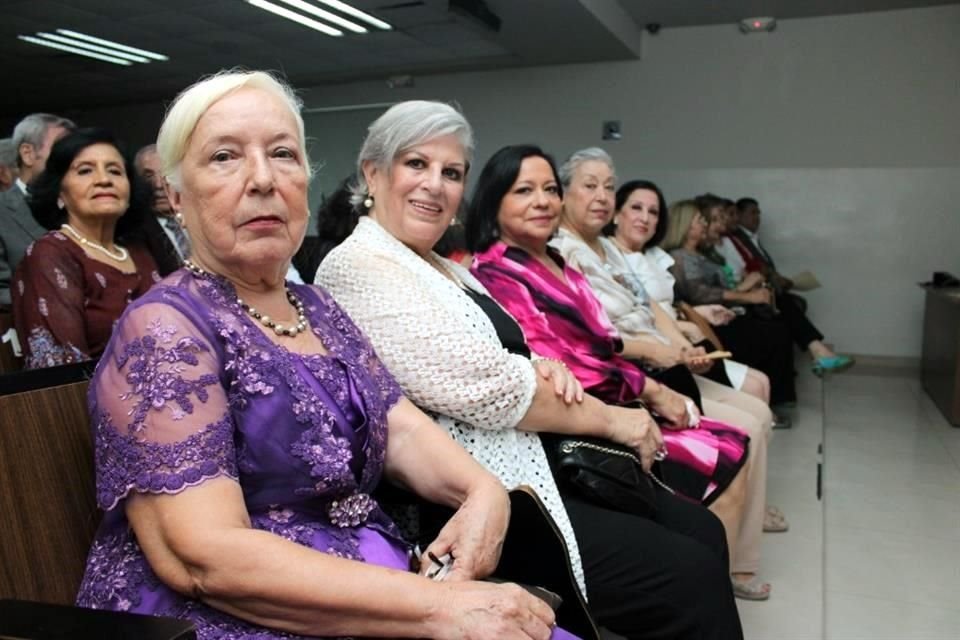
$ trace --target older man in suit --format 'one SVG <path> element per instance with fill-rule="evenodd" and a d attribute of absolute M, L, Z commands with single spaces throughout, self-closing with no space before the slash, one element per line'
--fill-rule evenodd
<path fill-rule="evenodd" d="M 189 251 L 189 241 L 185 231 L 178 221 L 167 197 L 155 143 L 139 149 L 135 159 L 135 166 L 138 173 L 151 185 L 153 192 L 152 208 L 155 215 L 145 219 L 143 227 L 143 240 L 158 266 L 158 271 L 162 277 L 180 268 Z"/>
<path fill-rule="evenodd" d="M 19 173 L 12 188 L 0 193 L 0 306 L 9 307 L 11 301 L 10 284 L 14 272 L 29 245 L 47 231 L 35 221 L 27 202 L 28 185 L 44 170 L 50 150 L 56 141 L 75 127 L 74 123 L 67 119 L 47 113 L 36 113 L 27 116 L 16 125 L 12 136 Z"/>

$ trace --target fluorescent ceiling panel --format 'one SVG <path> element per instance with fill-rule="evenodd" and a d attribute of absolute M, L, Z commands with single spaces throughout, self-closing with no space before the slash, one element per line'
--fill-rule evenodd
<path fill-rule="evenodd" d="M 148 58 L 117 50 L 88 43 L 78 39 L 66 38 L 68 37 L 42 32 L 38 32 L 37 37 L 47 40 L 53 41 L 90 51 L 106 55 L 141 63 L 150 63 Z"/>
<path fill-rule="evenodd" d="M 328 22 L 344 28 L 355 33 L 367 33 L 367 29 L 364 27 L 302 0 L 279 0 L 303 12 L 308 13 Z"/>
<path fill-rule="evenodd" d="M 128 60 L 104 55 L 87 50 L 80 49 L 80 48 L 31 36 L 18 35 L 18 38 L 24 41 L 39 45 L 72 53 L 83 56 L 88 57 L 115 64 L 125 66 L 129 66 L 134 64 Z"/>
<path fill-rule="evenodd" d="M 368 23 L 369 24 L 383 30 L 391 30 L 392 26 L 385 22 L 340 0 L 317 0 L 321 3 L 341 12 Z"/>
<path fill-rule="evenodd" d="M 169 58 L 165 55 L 150 51 L 133 47 L 66 29 L 56 29 L 57 33 L 74 39 L 80 40 L 98 45 L 159 61 L 167 61 Z"/>
<path fill-rule="evenodd" d="M 327 25 L 275 4 L 266 0 L 244 0 L 249 4 L 287 19 L 298 23 L 331 36 L 338 37 L 343 35 L 343 32 Z"/>

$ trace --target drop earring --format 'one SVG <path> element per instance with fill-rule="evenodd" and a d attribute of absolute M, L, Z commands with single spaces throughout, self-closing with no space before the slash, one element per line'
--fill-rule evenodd
<path fill-rule="evenodd" d="M 366 209 L 370 209 L 373 207 L 374 203 L 374 199 L 372 195 L 373 194 L 368 194 L 366 198 L 363 201 L 363 205 Z"/>
<path fill-rule="evenodd" d="M 65 206 L 65 205 L 64 201 L 60 198 L 58 198 L 56 203 L 57 207 L 59 210 L 63 210 Z"/>

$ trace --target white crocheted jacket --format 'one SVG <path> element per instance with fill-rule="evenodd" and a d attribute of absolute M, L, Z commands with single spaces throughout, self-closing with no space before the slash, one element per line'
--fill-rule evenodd
<path fill-rule="evenodd" d="M 366 335 L 409 399 L 432 416 L 467 450 L 509 488 L 522 484 L 533 486 L 557 524 L 569 550 L 571 564 L 582 593 L 586 594 L 582 566 L 576 540 L 538 436 L 515 428 L 531 405 L 536 388 L 536 374 L 530 360 L 504 350 L 490 320 L 464 291 L 368 217 L 363 217 L 352 235 L 324 258 L 316 275 L 316 284 L 325 287 Z M 486 295 L 485 289 L 464 267 L 435 255 L 469 288 Z"/>

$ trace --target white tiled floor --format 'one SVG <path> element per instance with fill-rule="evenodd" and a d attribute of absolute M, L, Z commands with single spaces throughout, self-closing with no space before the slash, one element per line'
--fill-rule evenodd
<path fill-rule="evenodd" d="M 825 380 L 822 405 L 820 380 L 806 374 L 799 378 L 800 402 L 794 413 L 794 429 L 776 432 L 770 453 L 769 501 L 782 507 L 792 523 L 790 532 L 764 535 L 764 577 L 774 585 L 773 598 L 764 604 L 738 601 L 747 639 L 911 640 L 960 639 L 960 430 L 949 425 L 922 391 L 917 378 L 865 375 L 854 370 Z M 824 502 L 815 500 L 816 447 L 825 434 Z"/>

